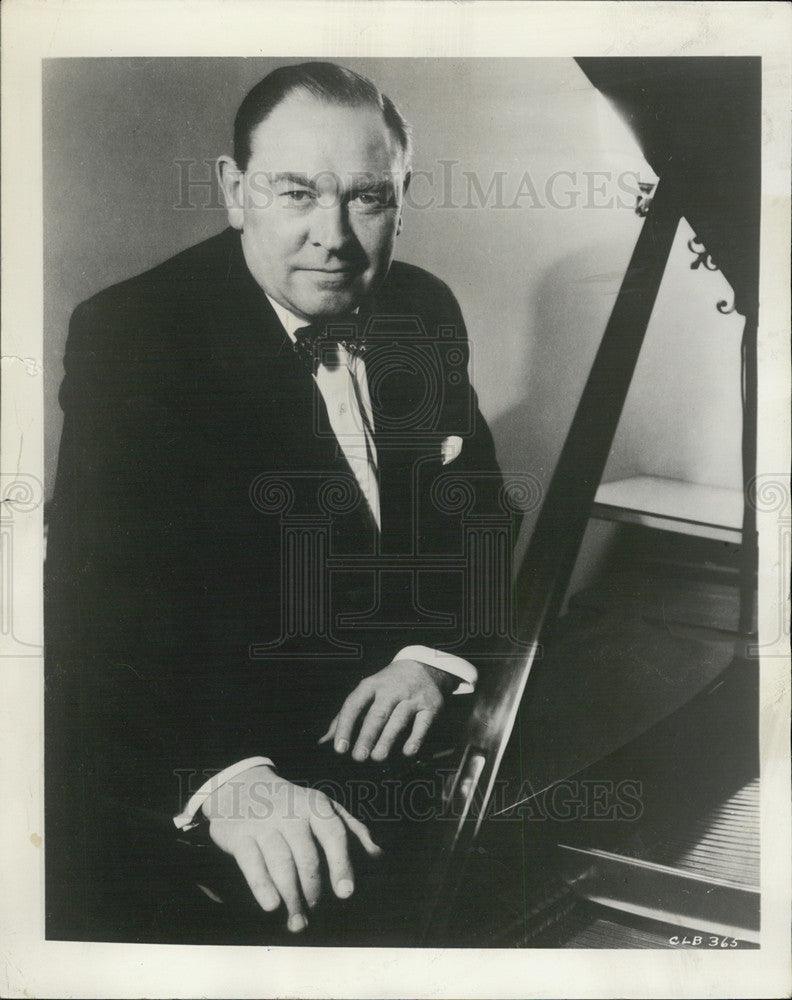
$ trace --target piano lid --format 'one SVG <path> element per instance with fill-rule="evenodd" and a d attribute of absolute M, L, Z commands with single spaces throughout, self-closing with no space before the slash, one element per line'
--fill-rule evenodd
<path fill-rule="evenodd" d="M 757 310 L 761 163 L 761 61 L 759 57 L 631 58 L 577 58 L 578 64 L 594 86 L 613 103 L 634 134 L 648 163 L 661 180 L 673 180 L 679 190 L 680 210 L 734 289 L 737 310 L 746 315 Z"/>

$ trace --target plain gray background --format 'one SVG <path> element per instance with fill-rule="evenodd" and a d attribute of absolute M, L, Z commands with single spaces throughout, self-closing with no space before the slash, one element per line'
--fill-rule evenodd
<path fill-rule="evenodd" d="M 571 59 L 336 59 L 371 78 L 394 99 L 414 128 L 416 176 L 396 257 L 422 265 L 448 282 L 460 301 L 472 341 L 471 373 L 506 472 L 530 472 L 546 484 L 552 470 L 641 225 L 625 190 L 653 177 L 625 127 Z M 45 416 L 47 491 L 51 493 L 61 421 L 57 395 L 69 315 L 77 303 L 105 286 L 143 270 L 226 226 L 225 213 L 204 181 L 213 176 L 209 161 L 231 149 L 232 122 L 237 106 L 248 89 L 276 65 L 302 60 L 222 58 L 48 59 L 44 65 L 44 222 Z M 682 224 L 604 478 L 651 474 L 740 489 L 740 316 L 720 316 L 714 304 L 730 292 L 720 274 L 690 269 L 689 230 Z M 185 193 L 185 160 L 194 186 Z"/>

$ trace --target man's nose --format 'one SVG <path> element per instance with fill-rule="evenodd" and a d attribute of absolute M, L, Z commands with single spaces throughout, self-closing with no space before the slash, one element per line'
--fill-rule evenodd
<path fill-rule="evenodd" d="M 311 239 L 314 244 L 322 247 L 329 252 L 335 252 L 347 245 L 351 238 L 351 232 L 347 210 L 342 198 L 336 196 L 319 199 L 316 209 L 312 214 Z"/>

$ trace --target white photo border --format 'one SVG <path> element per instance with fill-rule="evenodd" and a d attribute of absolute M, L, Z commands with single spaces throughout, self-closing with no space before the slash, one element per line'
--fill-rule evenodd
<path fill-rule="evenodd" d="M 43 275 L 41 63 L 44 58 L 95 56 L 446 56 L 759 55 L 763 58 L 762 195 L 759 364 L 760 370 L 758 468 L 783 482 L 789 471 L 790 79 L 790 5 L 777 3 L 651 2 L 496 2 L 287 0 L 74 0 L 67 4 L 36 0 L 5 0 L 2 11 L 2 264 L 3 316 L 2 474 L 43 480 L 42 279 Z M 762 948 L 758 951 L 566 951 L 506 950 L 311 949 L 67 943 L 44 940 L 42 661 L 40 643 L 25 647 L 5 633 L 0 664 L 1 883 L 0 934 L 5 971 L 0 989 L 5 996 L 94 997 L 686 997 L 787 996 L 790 988 L 789 658 L 784 638 L 761 662 L 762 782 Z M 42 504 L 15 521 L 13 598 L 20 636 L 42 637 L 41 572 Z M 760 511 L 760 636 L 777 634 L 780 574 L 788 572 L 789 551 L 779 551 L 778 512 Z"/>

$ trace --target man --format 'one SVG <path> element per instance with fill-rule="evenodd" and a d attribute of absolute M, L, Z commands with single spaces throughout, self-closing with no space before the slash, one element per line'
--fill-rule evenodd
<path fill-rule="evenodd" d="M 217 928 L 197 907 L 227 907 L 234 877 L 221 859 L 233 859 L 258 907 L 257 934 L 270 927 L 260 911 L 282 913 L 290 932 L 302 932 L 332 894 L 342 901 L 356 893 L 356 871 L 382 853 L 371 832 L 340 800 L 352 781 L 382 783 L 384 761 L 413 758 L 476 682 L 475 659 L 485 653 L 472 626 L 466 527 L 473 516 L 507 523 L 494 447 L 467 377 L 468 348 L 460 310 L 446 286 L 422 270 L 392 261 L 409 179 L 411 135 L 399 112 L 368 80 L 330 63 L 279 68 L 249 92 L 235 119 L 234 152 L 217 163 L 231 228 L 153 269 L 94 297 L 74 310 L 64 362 L 64 427 L 50 523 L 47 576 L 47 817 L 54 844 L 47 864 L 50 936 L 189 941 L 187 922 Z M 330 780 L 340 793 L 328 796 L 316 786 Z M 496 577 L 509 571 L 503 560 L 486 571 Z"/>

